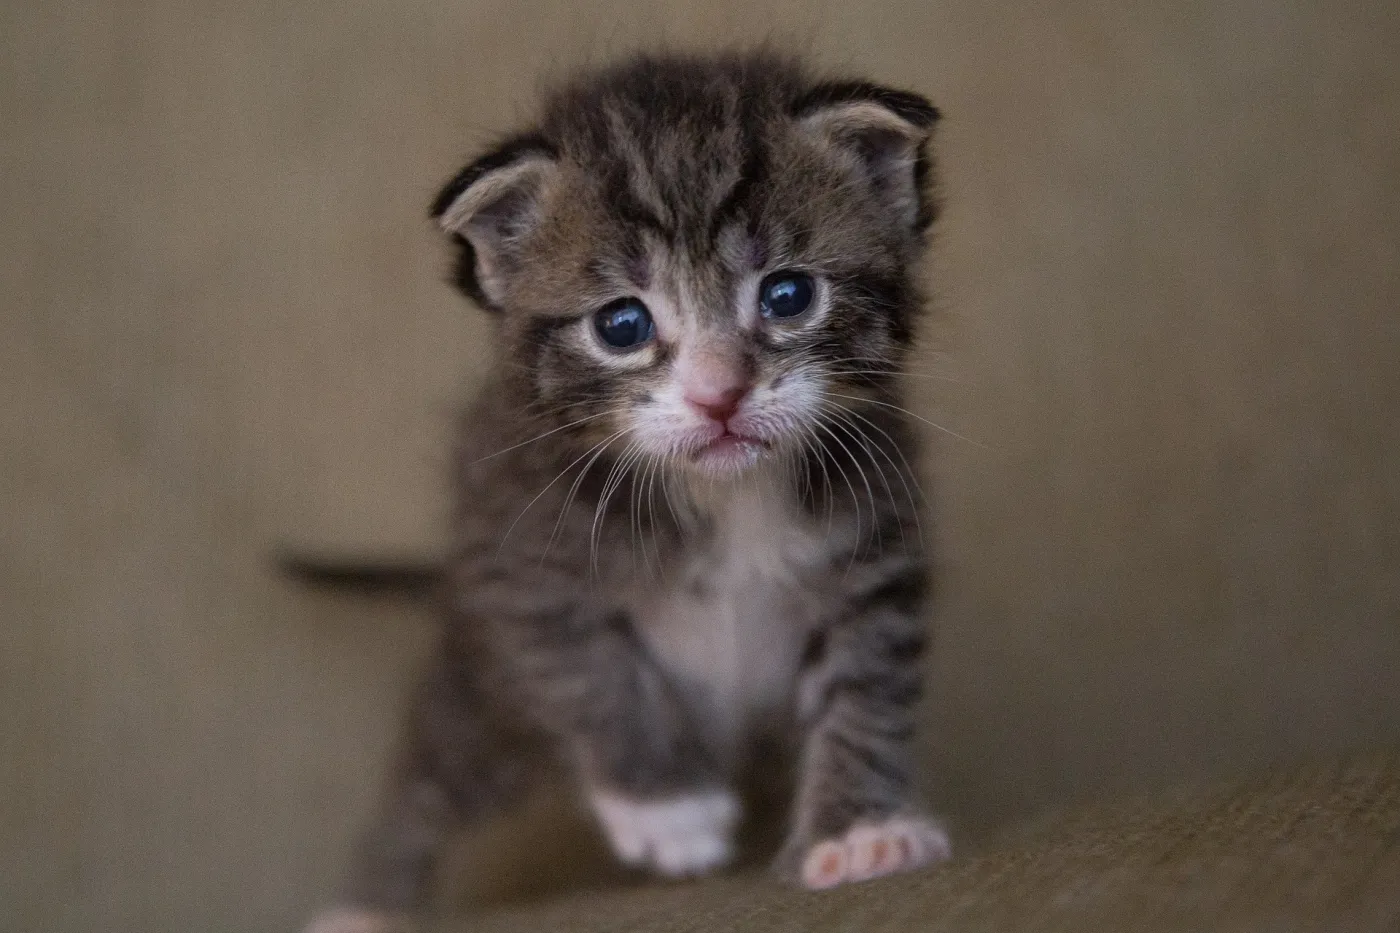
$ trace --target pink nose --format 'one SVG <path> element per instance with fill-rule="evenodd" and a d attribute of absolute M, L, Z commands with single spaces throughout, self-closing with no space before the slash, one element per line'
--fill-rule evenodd
<path fill-rule="evenodd" d="M 710 418 L 722 424 L 728 421 L 736 412 L 741 402 L 748 392 L 748 386 L 731 386 L 723 388 L 700 391 L 696 390 L 686 391 L 686 400 L 691 406 Z"/>

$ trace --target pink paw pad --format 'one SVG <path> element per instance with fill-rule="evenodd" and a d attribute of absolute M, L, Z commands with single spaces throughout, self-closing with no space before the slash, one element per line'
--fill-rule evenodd
<path fill-rule="evenodd" d="M 843 883 L 863 881 L 918 868 L 947 859 L 952 854 L 947 835 L 937 823 L 923 817 L 897 817 L 878 823 L 860 823 L 853 826 L 840 838 L 823 840 L 810 849 L 802 864 L 801 875 L 803 885 L 812 890 L 827 889 Z"/>

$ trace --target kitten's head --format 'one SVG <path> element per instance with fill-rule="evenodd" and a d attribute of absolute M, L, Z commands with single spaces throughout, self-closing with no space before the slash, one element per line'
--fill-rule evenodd
<path fill-rule="evenodd" d="M 640 59 L 579 79 L 551 97 L 540 125 L 473 162 L 443 189 L 432 214 L 460 246 L 458 286 L 501 318 L 504 362 L 533 411 L 584 451 L 596 443 L 713 475 L 733 475 L 773 455 L 793 454 L 821 441 L 824 421 L 842 408 L 858 408 L 894 374 L 908 346 L 919 303 L 911 271 L 932 216 L 925 145 L 938 112 L 918 96 L 859 82 L 813 82 L 791 62 L 762 54 L 713 58 Z"/>

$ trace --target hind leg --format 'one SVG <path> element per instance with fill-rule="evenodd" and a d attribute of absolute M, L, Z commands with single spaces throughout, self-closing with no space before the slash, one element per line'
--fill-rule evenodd
<path fill-rule="evenodd" d="M 370 827 L 360 839 L 336 905 L 314 917 L 304 933 L 405 933 L 413 928 L 413 918 L 430 903 L 439 853 L 459 827 L 516 803 L 529 784 L 532 737 L 482 716 L 489 705 L 466 672 L 445 657 L 422 683 L 414 702 L 387 793 Z"/>

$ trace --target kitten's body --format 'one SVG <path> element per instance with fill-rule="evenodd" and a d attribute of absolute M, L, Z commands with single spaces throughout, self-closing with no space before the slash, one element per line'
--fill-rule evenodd
<path fill-rule="evenodd" d="M 733 788 L 763 739 L 785 741 L 798 761 L 784 872 L 814 888 L 908 868 L 946 854 L 942 832 L 911 808 L 908 751 L 919 681 L 926 574 L 912 466 L 915 450 L 895 380 L 920 307 L 911 272 L 929 217 L 922 148 L 935 112 L 919 98 L 858 83 L 816 84 L 789 62 L 763 56 L 636 61 L 577 82 L 555 96 L 538 131 L 515 139 L 466 169 L 442 194 L 433 212 L 463 248 L 458 284 L 499 315 L 501 361 L 461 428 L 450 609 L 442 652 L 413 713 L 393 794 L 364 848 L 346 900 L 379 911 L 419 907 L 438 847 L 450 827 L 515 799 L 541 765 L 572 771 L 620 857 L 666 875 L 696 874 L 726 862 L 739 807 Z M 317 930 L 368 930 L 369 913 L 327 915 Z"/>

